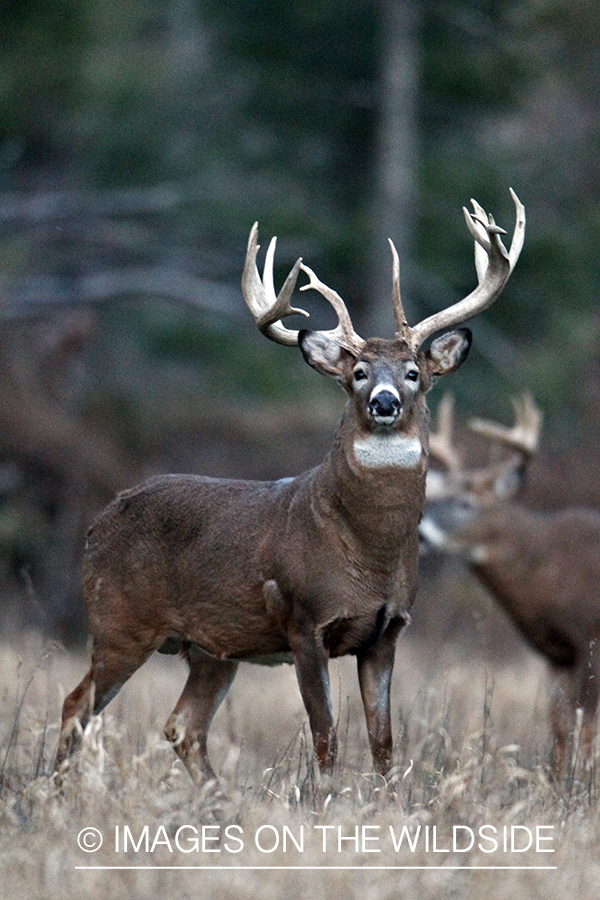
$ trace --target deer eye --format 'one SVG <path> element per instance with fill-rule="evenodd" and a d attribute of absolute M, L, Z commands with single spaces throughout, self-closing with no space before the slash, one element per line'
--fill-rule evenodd
<path fill-rule="evenodd" d="M 359 368 L 354 371 L 354 380 L 357 382 L 367 379 L 367 374 L 365 370 L 361 368 Z"/>
<path fill-rule="evenodd" d="M 417 381 L 419 377 L 419 371 L 417 370 L 409 370 L 406 374 L 406 379 L 410 381 Z"/>

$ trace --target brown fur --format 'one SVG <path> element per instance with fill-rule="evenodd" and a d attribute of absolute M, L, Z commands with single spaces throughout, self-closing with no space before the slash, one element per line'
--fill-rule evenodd
<path fill-rule="evenodd" d="M 459 537 L 460 541 L 482 548 L 485 555 L 481 561 L 471 561 L 471 567 L 501 606 L 505 609 L 527 641 L 550 662 L 555 674 L 554 695 L 551 715 L 555 739 L 553 767 L 557 773 L 561 774 L 568 759 L 578 748 L 570 745 L 575 733 L 575 713 L 578 708 L 583 711 L 581 751 L 583 757 L 589 757 L 592 751 L 600 693 L 600 514 L 586 510 L 570 510 L 549 514 L 532 513 L 511 503 L 483 511 L 475 523 Z"/>
<path fill-rule="evenodd" d="M 382 773 L 389 769 L 392 749 L 389 690 L 397 635 L 408 620 L 417 585 L 418 525 L 423 504 L 427 458 L 427 413 L 425 394 L 435 376 L 457 369 L 467 354 L 471 336 L 465 331 L 445 334 L 416 359 L 403 341 L 370 340 L 358 356 L 311 332 L 304 332 L 300 342 L 307 361 L 317 370 L 336 377 L 350 396 L 331 451 L 320 466 L 295 478 L 267 483 L 213 479 L 191 475 L 165 475 L 119 494 L 90 528 L 84 562 L 84 591 L 93 643 L 91 671 L 65 701 L 57 767 L 67 758 L 91 712 L 98 713 L 154 650 L 183 647 L 191 670 L 185 689 L 166 727 L 167 736 L 193 776 L 198 779 L 213 775 L 206 748 L 209 723 L 232 681 L 239 661 L 294 662 L 321 769 L 331 769 L 336 751 L 327 668 L 328 657 L 355 654 L 375 768 Z M 419 438 L 423 450 L 414 467 L 362 468 L 353 453 L 354 440 L 377 432 Z M 370 393 L 378 383 L 393 383 L 401 400 L 401 411 L 392 425 L 377 426 L 368 410 Z M 358 383 L 354 375 L 358 365 L 369 374 Z"/>
<path fill-rule="evenodd" d="M 478 470 L 462 470 L 459 466 L 441 478 L 435 488 L 445 498 L 428 504 L 421 528 L 424 538 L 430 536 L 440 549 L 462 555 L 472 570 L 510 617 L 526 641 L 550 663 L 554 677 L 551 721 L 554 737 L 552 767 L 557 778 L 563 773 L 568 760 L 574 761 L 579 750 L 586 764 L 591 760 L 600 696 L 600 514 L 591 510 L 569 509 L 551 514 L 529 511 L 511 499 L 519 489 L 524 466 L 530 457 L 518 452 L 505 462 Z M 582 711 L 581 732 L 578 737 L 576 723 L 578 709 Z"/>

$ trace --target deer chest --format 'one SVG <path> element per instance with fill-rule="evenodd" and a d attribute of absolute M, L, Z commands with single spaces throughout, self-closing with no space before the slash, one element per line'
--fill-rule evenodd
<path fill-rule="evenodd" d="M 390 616 L 387 606 L 384 604 L 372 613 L 338 618 L 326 624 L 322 629 L 322 635 L 323 643 L 332 658 L 350 654 L 357 654 L 376 644 L 389 624 Z"/>

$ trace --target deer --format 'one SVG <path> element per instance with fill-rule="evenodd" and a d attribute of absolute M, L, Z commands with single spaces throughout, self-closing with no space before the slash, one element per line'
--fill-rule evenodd
<path fill-rule="evenodd" d="M 390 770 L 393 748 L 390 707 L 390 688 L 397 636 L 408 622 L 417 587 L 418 527 L 424 500 L 428 452 L 428 413 L 425 396 L 436 379 L 456 371 L 469 353 L 471 331 L 454 327 L 487 308 L 499 297 L 518 259 L 524 241 L 525 211 L 511 188 L 516 220 L 509 251 L 502 244 L 503 231 L 475 200 L 472 213 L 463 209 L 469 231 L 487 259 L 474 290 L 461 300 L 410 327 L 406 319 L 400 295 L 399 257 L 392 241 L 392 303 L 397 329 L 393 338 L 362 338 L 356 333 L 343 299 L 298 258 L 276 296 L 273 272 L 276 238 L 270 241 L 261 278 L 257 265 L 258 223 L 250 232 L 242 278 L 242 295 L 261 334 L 284 346 L 299 347 L 308 366 L 340 383 L 348 398 L 330 450 L 321 464 L 303 474 L 269 482 L 219 479 L 189 474 L 162 474 L 119 494 L 89 528 L 83 563 L 83 588 L 93 646 L 90 670 L 64 702 L 55 771 L 64 771 L 91 715 L 97 715 L 155 650 L 182 653 L 190 669 L 187 681 L 164 732 L 195 783 L 216 777 L 207 752 L 208 728 L 242 661 L 268 665 L 293 663 L 309 723 L 318 769 L 325 777 L 333 772 L 337 750 L 328 671 L 328 659 L 354 654 L 374 768 L 381 775 Z M 338 322 L 332 330 L 291 330 L 282 320 L 307 313 L 290 304 L 300 271 L 309 278 L 300 290 L 315 289 L 334 309 Z M 422 344 L 442 330 L 425 351 Z"/>
<path fill-rule="evenodd" d="M 513 399 L 514 423 L 510 428 L 484 419 L 472 419 L 468 426 L 502 451 L 502 456 L 485 467 L 466 469 L 453 440 L 452 399 L 446 396 L 440 404 L 437 430 L 430 435 L 430 454 L 444 466 L 442 470 L 429 469 L 426 491 L 427 501 L 420 528 L 423 544 L 449 554 L 458 554 L 507 614 L 527 643 L 548 662 L 551 674 L 550 726 L 553 740 L 549 771 L 559 782 L 569 763 L 573 773 L 578 759 L 588 768 L 592 763 L 600 694 L 600 512 L 591 509 L 571 508 L 548 512 L 529 510 L 517 500 L 528 467 L 538 448 L 543 416 L 529 394 Z"/>

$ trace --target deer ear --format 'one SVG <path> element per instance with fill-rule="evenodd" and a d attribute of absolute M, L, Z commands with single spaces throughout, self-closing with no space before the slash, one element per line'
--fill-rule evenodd
<path fill-rule="evenodd" d="M 298 337 L 299 345 L 307 363 L 321 374 L 339 378 L 343 375 L 345 364 L 348 360 L 354 360 L 354 356 L 335 340 L 317 331 L 301 330 Z"/>
<path fill-rule="evenodd" d="M 467 357 L 472 342 L 472 334 L 469 328 L 461 328 L 444 334 L 434 340 L 425 355 L 425 361 L 428 374 L 433 378 L 449 374 L 457 370 Z"/>
<path fill-rule="evenodd" d="M 525 466 L 520 463 L 508 468 L 505 471 L 500 473 L 494 481 L 493 486 L 493 493 L 495 498 L 502 499 L 512 499 L 518 494 L 524 483 L 525 479 Z"/>

